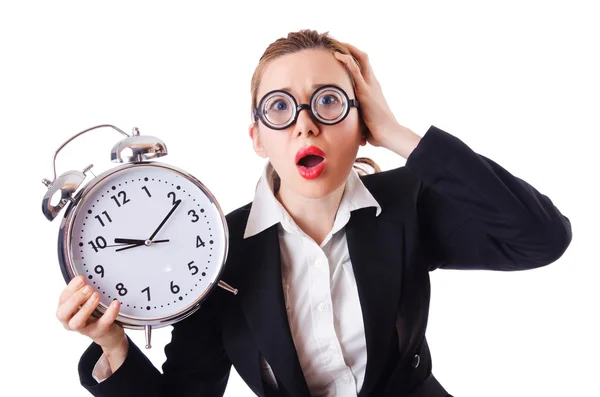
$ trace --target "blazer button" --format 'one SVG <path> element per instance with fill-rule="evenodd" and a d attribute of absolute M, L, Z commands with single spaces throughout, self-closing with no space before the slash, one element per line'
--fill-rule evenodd
<path fill-rule="evenodd" d="M 417 353 L 413 358 L 412 365 L 415 369 L 416 368 L 419 366 L 420 362 L 420 357 Z"/>

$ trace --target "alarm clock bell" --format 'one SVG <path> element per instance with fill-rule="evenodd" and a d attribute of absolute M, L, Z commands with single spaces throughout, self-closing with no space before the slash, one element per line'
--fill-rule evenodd
<path fill-rule="evenodd" d="M 115 144 L 111 151 L 111 162 L 120 163 L 136 162 L 155 159 L 167 155 L 168 153 L 165 143 L 157 137 L 145 135 L 140 135 L 138 128 L 134 127 L 131 135 L 112 125 L 104 124 L 87 129 L 75 135 L 62 144 L 53 156 L 53 181 L 43 178 L 42 182 L 48 189 L 44 196 L 42 204 L 42 210 L 46 218 L 51 221 L 55 218 L 69 201 L 74 202 L 74 196 L 85 180 L 87 173 L 93 166 L 92 164 L 85 167 L 83 171 L 73 170 L 67 171 L 56 178 L 56 158 L 59 152 L 70 142 L 77 137 L 91 130 L 103 127 L 111 127 L 127 137 Z M 60 198 L 56 204 L 53 203 L 55 195 L 60 194 Z"/>

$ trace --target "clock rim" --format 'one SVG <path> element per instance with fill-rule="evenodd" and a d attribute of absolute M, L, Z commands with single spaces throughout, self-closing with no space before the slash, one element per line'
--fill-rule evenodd
<path fill-rule="evenodd" d="M 226 217 L 221 207 L 212 192 L 196 177 L 183 169 L 161 161 L 138 161 L 120 165 L 105 171 L 92 179 L 77 193 L 66 209 L 65 214 L 61 222 L 58 235 L 58 256 L 60 268 L 65 282 L 69 283 L 77 275 L 72 258 L 71 239 L 73 224 L 81 204 L 89 193 L 98 185 L 111 176 L 129 169 L 149 166 L 166 169 L 180 174 L 198 187 L 207 197 L 217 212 L 221 221 L 223 245 L 222 258 L 219 270 L 207 289 L 201 294 L 189 305 L 171 315 L 146 319 L 119 314 L 115 322 L 128 329 L 143 329 L 147 326 L 154 328 L 159 328 L 171 325 L 184 319 L 191 315 L 200 308 L 202 304 L 212 293 L 217 287 L 220 279 L 224 272 L 229 252 L 229 232 Z M 108 308 L 100 302 L 93 315 L 99 318 Z"/>

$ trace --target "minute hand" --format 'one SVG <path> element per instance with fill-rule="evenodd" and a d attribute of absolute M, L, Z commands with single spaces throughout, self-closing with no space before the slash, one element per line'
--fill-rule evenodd
<path fill-rule="evenodd" d="M 170 217 L 180 204 L 181 203 L 181 199 L 180 199 L 175 202 L 175 203 L 169 212 L 159 225 L 152 235 L 148 239 L 151 240 L 156 236 L 159 231 Z"/>

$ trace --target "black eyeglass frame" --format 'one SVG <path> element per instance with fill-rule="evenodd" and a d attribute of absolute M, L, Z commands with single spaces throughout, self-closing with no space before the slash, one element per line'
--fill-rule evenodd
<path fill-rule="evenodd" d="M 359 108 L 359 103 L 357 99 L 350 99 L 347 93 L 341 88 L 335 85 L 325 85 L 316 89 L 311 96 L 308 104 L 298 104 L 294 96 L 288 92 L 283 90 L 274 90 L 270 91 L 263 96 L 254 110 L 254 114 L 255 120 L 259 119 L 268 127 L 275 130 L 282 130 L 287 128 L 296 122 L 301 110 L 308 109 L 313 119 L 322 124 L 327 125 L 334 125 L 343 121 L 349 113 L 351 108 L 354 107 Z M 316 95 L 324 90 L 332 88 L 342 93 L 345 98 L 348 105 L 344 114 L 337 121 L 331 122 L 323 121 L 312 109 L 311 105 Z M 281 93 L 291 98 L 295 107 L 295 113 L 289 122 L 281 126 L 276 126 L 264 118 L 262 112 L 258 109 L 261 109 L 264 101 L 274 93 Z"/>

